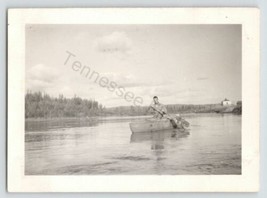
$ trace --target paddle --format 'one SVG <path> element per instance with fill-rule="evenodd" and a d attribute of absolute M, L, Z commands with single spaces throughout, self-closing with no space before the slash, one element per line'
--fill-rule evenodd
<path fill-rule="evenodd" d="M 167 119 L 169 119 L 174 129 L 175 128 L 176 129 L 178 127 L 174 119 L 175 118 L 173 118 L 169 115 L 164 112 L 161 111 L 152 106 L 149 106 L 152 108 L 163 116 L 165 115 Z"/>
<path fill-rule="evenodd" d="M 181 121 L 182 126 L 185 127 L 189 127 L 190 124 L 186 120 L 179 116 L 179 120 L 176 119 L 178 118 L 175 118 L 168 114 L 157 109 L 151 105 L 150 107 L 152 108 L 163 116 L 165 115 L 166 118 L 169 119 L 174 128 L 177 128 L 178 126 L 176 122 L 175 121 L 175 120 L 180 121 Z"/>

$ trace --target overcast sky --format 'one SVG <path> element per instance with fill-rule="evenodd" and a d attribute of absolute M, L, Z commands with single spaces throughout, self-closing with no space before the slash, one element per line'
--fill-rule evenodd
<path fill-rule="evenodd" d="M 111 92 L 76 72 L 71 68 L 71 64 L 75 59 L 103 76 L 132 92 L 144 100 L 143 105 L 151 104 L 151 98 L 156 94 L 159 98 L 161 103 L 168 104 L 197 104 L 218 103 L 225 98 L 235 101 L 241 100 L 241 25 L 235 25 L 26 25 L 26 90 L 41 91 L 54 96 L 61 94 L 67 97 L 79 96 L 83 98 L 93 98 L 107 107 L 128 105 L 132 104 L 117 96 L 115 92 Z M 63 65 L 68 56 L 66 49 L 77 56 L 68 60 L 68 64 Z"/>

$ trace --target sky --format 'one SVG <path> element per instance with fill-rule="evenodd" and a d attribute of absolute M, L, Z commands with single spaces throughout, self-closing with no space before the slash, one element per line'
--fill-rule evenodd
<path fill-rule="evenodd" d="M 56 97 L 62 94 L 66 97 L 78 96 L 84 98 L 96 100 L 107 107 L 134 105 L 123 97 L 119 97 L 116 91 L 111 91 L 86 77 L 78 71 L 73 70 L 73 62 L 78 61 L 81 67 L 89 67 L 91 71 L 99 73 L 100 77 L 105 77 L 119 86 L 124 88 L 124 93 L 129 92 L 133 93 L 133 98 L 140 97 L 143 101 L 142 105 L 150 105 L 153 96 L 158 96 L 161 103 L 166 104 L 207 104 L 220 103 L 225 97 L 235 102 L 241 99 L 241 25 L 235 25 L 34 25 L 28 24 L 26 28 L 26 90 L 40 91 Z M 69 53 L 75 54 L 68 59 Z"/>

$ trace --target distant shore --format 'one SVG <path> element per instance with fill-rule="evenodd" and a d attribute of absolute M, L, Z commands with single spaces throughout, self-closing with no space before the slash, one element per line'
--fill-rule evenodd
<path fill-rule="evenodd" d="M 66 121 L 70 120 L 90 121 L 96 121 L 102 119 L 106 117 L 108 118 L 125 117 L 147 117 L 152 116 L 151 114 L 147 115 L 127 115 L 123 114 L 125 115 L 100 115 L 96 116 L 76 117 L 48 117 L 30 118 L 25 118 L 25 121 Z M 229 108 L 222 108 L 207 112 L 208 111 L 196 112 L 181 112 L 180 114 L 184 115 L 191 114 L 197 114 L 214 113 L 222 113 L 220 114 L 228 113 L 239 114 L 239 115 L 242 113 L 236 113 L 232 112 L 235 107 L 230 107 L 232 108 L 227 107 Z M 231 111 L 228 110 L 230 109 Z M 175 113 L 178 114 L 180 113 Z"/>
<path fill-rule="evenodd" d="M 89 120 L 100 117 L 123 116 L 143 116 L 153 112 L 149 110 L 149 106 L 128 106 L 106 107 L 93 99 L 85 99 L 75 96 L 72 98 L 67 98 L 60 94 L 58 97 L 52 97 L 47 94 L 40 92 L 34 92 L 28 91 L 25 97 L 25 120 L 50 120 L 83 119 L 81 120 L 87 119 Z M 171 114 L 203 113 L 229 113 L 242 114 L 242 101 L 238 101 L 236 105 L 231 104 L 227 105 L 223 105 L 222 103 L 210 104 L 165 104 L 168 113 Z"/>

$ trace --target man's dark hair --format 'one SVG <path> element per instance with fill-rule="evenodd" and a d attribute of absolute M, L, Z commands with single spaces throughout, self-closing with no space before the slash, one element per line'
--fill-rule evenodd
<path fill-rule="evenodd" d="M 157 98 L 158 100 L 158 97 L 156 96 L 154 96 L 153 99 Z"/>

